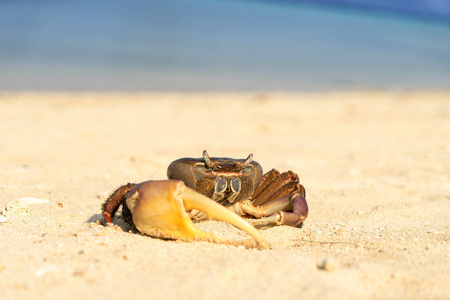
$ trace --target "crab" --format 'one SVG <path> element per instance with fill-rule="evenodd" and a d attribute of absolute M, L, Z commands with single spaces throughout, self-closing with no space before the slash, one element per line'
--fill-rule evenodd
<path fill-rule="evenodd" d="M 176 160 L 169 165 L 167 172 L 168 180 L 148 181 L 139 184 L 129 183 L 115 190 L 102 206 L 103 214 L 106 223 L 112 223 L 112 219 L 119 206 L 123 203 L 123 219 L 143 233 L 154 237 L 189 240 L 206 240 L 222 242 L 223 238 L 214 234 L 201 231 L 195 227 L 192 221 L 215 219 L 227 222 L 243 230 L 253 237 L 258 245 L 266 243 L 254 226 L 263 227 L 282 225 L 300 227 L 308 214 L 308 207 L 305 197 L 305 188 L 300 184 L 297 174 L 291 171 L 281 173 L 273 169 L 263 175 L 262 166 L 254 160 L 252 153 L 245 159 L 237 159 L 218 157 L 210 157 L 205 149 L 202 158 L 183 158 Z"/>

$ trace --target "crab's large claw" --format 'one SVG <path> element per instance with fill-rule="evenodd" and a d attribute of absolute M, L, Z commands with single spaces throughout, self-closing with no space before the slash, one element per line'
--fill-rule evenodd
<path fill-rule="evenodd" d="M 236 214 L 206 197 L 185 186 L 182 181 L 174 180 L 163 180 L 161 181 L 149 181 L 138 184 L 130 191 L 126 200 L 126 204 L 132 214 L 133 223 L 139 231 L 150 236 L 175 239 L 192 240 L 207 240 L 217 242 L 224 242 L 222 238 L 214 234 L 201 231 L 195 227 L 187 211 L 195 209 L 200 210 L 207 214 L 211 218 L 227 222 L 246 232 L 255 239 L 258 246 L 262 247 L 267 243 L 256 229 Z"/>

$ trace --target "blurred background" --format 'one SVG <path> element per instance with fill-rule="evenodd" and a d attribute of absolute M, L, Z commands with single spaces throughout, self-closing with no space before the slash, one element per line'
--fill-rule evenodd
<path fill-rule="evenodd" d="M 291 0 L 166 0 L 162 1 L 86 0 L 71 1 L 55 0 L 0 0 L 0 90 L 12 90 L 115 91 L 272 91 L 372 89 L 418 90 L 450 90 L 450 0 L 343 0 L 313 1 Z"/>

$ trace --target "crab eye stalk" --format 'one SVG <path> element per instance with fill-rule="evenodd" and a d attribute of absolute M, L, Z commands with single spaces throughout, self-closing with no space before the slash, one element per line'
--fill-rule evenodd
<path fill-rule="evenodd" d="M 239 166 L 243 169 L 249 165 L 253 160 L 253 154 L 250 154 L 246 159 L 246 160 L 241 163 L 240 164 Z"/>
<path fill-rule="evenodd" d="M 205 165 L 209 168 L 211 169 L 212 167 L 211 161 L 209 156 L 206 150 L 204 150 L 203 153 L 203 158 L 205 162 Z"/>

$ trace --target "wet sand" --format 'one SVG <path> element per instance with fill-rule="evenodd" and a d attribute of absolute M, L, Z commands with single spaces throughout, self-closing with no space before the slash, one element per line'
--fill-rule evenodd
<path fill-rule="evenodd" d="M 124 299 L 130 297 L 137 299 L 312 299 L 448 299 L 450 295 L 450 250 L 448 238 L 450 234 L 450 93 L 357 91 L 329 93 L 207 94 L 153 93 L 0 93 L 0 212 L 9 204 L 9 210 L 0 215 L 0 299 L 84 299 L 89 298 Z M 179 157 L 200 157 L 205 148 L 211 156 L 245 158 L 250 152 L 266 171 L 272 168 L 297 172 L 306 190 L 310 211 L 302 229 L 282 226 L 260 231 L 272 247 L 268 251 L 202 242 L 165 241 L 130 232 L 119 215 L 113 227 L 100 224 L 100 206 L 114 189 L 124 183 L 166 178 L 167 165 Z M 237 240 L 249 238 L 246 234 L 230 225 L 215 221 L 196 224 L 199 228 Z M 20 205 L 14 201 L 27 197 L 48 200 L 43 203 Z"/>

